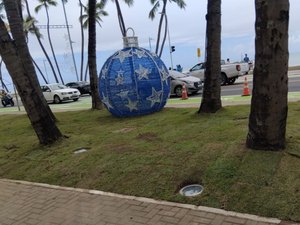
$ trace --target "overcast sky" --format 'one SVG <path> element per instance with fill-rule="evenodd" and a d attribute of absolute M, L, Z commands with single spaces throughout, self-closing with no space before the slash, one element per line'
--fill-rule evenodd
<path fill-rule="evenodd" d="M 201 48 L 202 56 L 199 60 L 204 61 L 204 54 L 206 22 L 205 18 L 207 7 L 207 1 L 201 0 L 186 0 L 187 8 L 181 11 L 176 4 L 168 2 L 167 11 L 169 26 L 171 45 L 175 46 L 176 50 L 173 54 L 173 65 L 181 64 L 185 71 L 198 62 L 197 54 L 197 48 Z M 248 53 L 250 59 L 254 59 L 254 40 L 255 36 L 254 29 L 255 15 L 254 0 L 222 0 L 222 59 L 230 58 L 233 61 L 240 61 L 244 54 Z M 149 49 L 151 44 L 152 50 L 154 50 L 160 14 L 152 21 L 148 18 L 148 14 L 152 6 L 149 0 L 135 0 L 134 6 L 130 8 L 122 3 L 121 5 L 126 27 L 132 27 L 139 39 L 139 46 Z M 97 27 L 97 53 L 98 73 L 107 58 L 116 51 L 122 48 L 122 38 L 117 19 L 115 6 L 112 1 L 108 1 L 106 10 L 110 15 L 103 18 L 102 28 Z M 289 26 L 290 65 L 300 65 L 300 31 L 299 27 L 300 17 L 300 7 L 299 0 L 290 0 L 290 28 Z M 63 67 L 63 72 L 68 74 L 74 71 L 69 47 L 66 36 L 67 32 L 66 29 L 52 29 L 51 34 L 56 54 L 61 56 L 58 61 Z M 78 4 L 78 0 L 68 0 L 66 6 L 69 23 L 74 28 L 70 29 L 74 48 L 76 54 L 77 68 L 79 70 L 79 56 L 81 43 L 80 28 L 78 19 L 80 11 Z M 34 36 L 29 37 L 29 46 L 31 53 L 43 70 L 48 70 L 48 74 L 52 77 L 50 70 L 46 62 L 44 65 L 44 57 L 41 50 L 36 41 Z M 50 24 L 57 25 L 61 25 L 65 24 L 61 0 L 57 0 L 59 6 L 50 8 L 49 12 L 50 16 Z M 32 9 L 32 13 L 38 21 L 40 25 L 46 24 L 46 15 L 43 8 L 38 14 L 34 13 L 33 8 L 38 4 L 38 0 L 28 0 L 29 4 Z M 168 42 L 166 42 L 164 53 L 162 58 L 168 68 L 170 65 L 170 58 L 168 46 Z M 46 30 L 45 29 L 40 31 L 43 33 L 45 46 L 49 49 Z M 72 80 L 75 77 L 69 77 L 68 80 Z"/>

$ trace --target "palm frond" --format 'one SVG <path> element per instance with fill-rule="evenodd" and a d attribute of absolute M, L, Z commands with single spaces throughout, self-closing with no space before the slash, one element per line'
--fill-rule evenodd
<path fill-rule="evenodd" d="M 160 6 L 160 2 L 158 1 L 157 1 L 149 13 L 149 17 L 152 21 L 154 19 L 157 12 Z"/>
<path fill-rule="evenodd" d="M 38 13 L 44 5 L 45 4 L 41 4 L 37 6 L 36 6 L 34 10 L 37 14 Z"/>
<path fill-rule="evenodd" d="M 180 9 L 185 9 L 186 4 L 184 0 L 170 0 L 171 3 L 171 1 L 177 4 Z"/>
<path fill-rule="evenodd" d="M 129 7 L 133 5 L 134 4 L 134 0 L 124 0 L 124 1 Z"/>

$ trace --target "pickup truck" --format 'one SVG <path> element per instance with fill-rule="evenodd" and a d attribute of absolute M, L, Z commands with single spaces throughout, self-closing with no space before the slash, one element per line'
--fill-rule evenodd
<path fill-rule="evenodd" d="M 230 84 L 228 85 L 234 84 L 234 83 L 239 76 L 242 76 L 247 74 L 249 70 L 249 66 L 248 63 L 233 63 L 225 64 L 225 60 L 221 60 L 221 70 L 220 79 L 221 85 L 223 85 Z M 203 83 L 204 81 L 205 65 L 205 61 L 197 64 L 189 70 L 186 74 L 192 76 L 199 78 Z"/>

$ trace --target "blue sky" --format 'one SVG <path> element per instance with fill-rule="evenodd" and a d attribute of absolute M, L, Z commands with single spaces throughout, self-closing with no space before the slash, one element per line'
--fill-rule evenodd
<path fill-rule="evenodd" d="M 176 50 L 173 54 L 173 65 L 180 64 L 186 71 L 200 60 L 197 57 L 197 48 L 201 49 L 202 54 L 200 61 L 204 60 L 206 20 L 205 19 L 207 1 L 199 0 L 186 0 L 187 6 L 185 10 L 181 10 L 173 3 L 168 5 L 167 11 L 169 26 L 171 45 L 175 46 Z M 242 56 L 247 52 L 250 59 L 254 59 L 254 40 L 255 36 L 254 29 L 255 14 L 254 5 L 254 0 L 222 0 L 222 59 L 230 58 L 232 62 L 234 61 L 240 61 Z M 152 22 L 148 17 L 151 5 L 149 0 L 136 0 L 134 6 L 130 8 L 123 4 L 121 5 L 126 26 L 134 28 L 136 36 L 138 36 L 140 46 L 149 49 L 149 40 L 151 37 L 151 45 L 153 50 L 155 44 L 159 18 L 159 14 Z M 117 21 L 115 5 L 110 1 L 106 8 L 110 16 L 103 18 L 102 28 L 97 27 L 97 55 L 98 73 L 106 59 L 116 51 L 122 48 L 122 38 Z M 67 32 L 65 29 L 52 29 L 51 34 L 55 51 L 61 66 L 61 70 L 66 82 L 76 80 L 74 68 L 68 43 L 66 36 Z M 300 7 L 299 0 L 290 0 L 290 25 L 289 29 L 290 43 L 290 65 L 300 65 L 300 31 L 299 27 L 300 17 Z M 78 21 L 79 13 L 78 0 L 69 0 L 66 6 L 69 22 L 72 26 L 71 33 L 76 60 L 77 70 L 79 70 L 80 64 L 80 48 L 81 44 L 79 23 Z M 34 36 L 29 36 L 29 47 L 32 55 L 42 70 L 48 77 L 50 82 L 54 82 L 53 76 L 50 69 Z M 65 24 L 63 15 L 63 11 L 60 0 L 58 0 L 59 5 L 55 8 L 50 8 L 50 24 Z M 40 24 L 46 24 L 46 16 L 43 10 L 38 14 L 34 13 L 33 9 L 37 4 L 37 0 L 28 0 L 32 9 L 32 13 L 36 18 Z M 168 68 L 170 65 L 170 56 L 168 46 L 168 42 L 166 42 L 165 48 L 162 58 Z M 44 43 L 50 54 L 50 49 L 47 40 L 46 30 L 40 30 L 44 36 Z M 6 83 L 11 83 L 9 76 L 3 71 Z"/>

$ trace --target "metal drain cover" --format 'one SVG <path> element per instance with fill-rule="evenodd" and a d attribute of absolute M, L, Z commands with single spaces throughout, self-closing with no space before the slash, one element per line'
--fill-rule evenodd
<path fill-rule="evenodd" d="M 203 189 L 203 187 L 201 185 L 197 184 L 191 184 L 193 185 L 189 185 L 182 188 L 179 192 L 181 195 L 188 197 L 193 197 L 198 195 L 202 193 Z"/>

